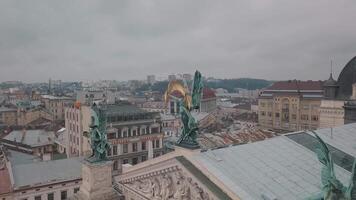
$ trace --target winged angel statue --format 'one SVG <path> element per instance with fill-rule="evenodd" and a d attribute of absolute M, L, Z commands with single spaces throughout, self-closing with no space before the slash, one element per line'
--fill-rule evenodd
<path fill-rule="evenodd" d="M 353 163 L 351 179 L 348 187 L 346 187 L 336 178 L 334 170 L 334 163 L 330 151 L 328 147 L 320 137 L 314 132 L 312 132 L 315 136 L 319 143 L 316 152 L 319 160 L 323 165 L 321 173 L 322 193 L 314 197 L 308 199 L 311 200 L 356 200 L 356 160 Z"/>
<path fill-rule="evenodd" d="M 92 120 L 90 128 L 90 136 L 91 142 L 92 154 L 87 160 L 90 162 L 98 162 L 103 161 L 107 159 L 106 154 L 107 150 L 110 149 L 110 145 L 108 144 L 106 132 L 106 117 L 105 112 L 103 109 L 99 109 L 97 105 L 94 104 L 92 107 L 92 111 L 91 116 Z"/>
<path fill-rule="evenodd" d="M 166 105 L 171 98 L 175 100 L 179 103 L 180 114 L 181 120 L 183 125 L 181 131 L 181 136 L 176 143 L 183 146 L 192 147 L 199 147 L 198 142 L 196 141 L 198 130 L 198 126 L 196 121 L 192 115 L 190 111 L 200 108 L 200 102 L 202 94 L 203 85 L 201 72 L 195 71 L 194 79 L 191 92 L 189 92 L 189 88 L 185 86 L 179 81 L 175 80 L 170 82 L 164 96 Z M 171 95 L 173 92 L 178 92 L 184 97 L 181 99 Z"/>

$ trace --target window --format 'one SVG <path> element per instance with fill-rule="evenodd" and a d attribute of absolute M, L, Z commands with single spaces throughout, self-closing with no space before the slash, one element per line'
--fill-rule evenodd
<path fill-rule="evenodd" d="M 113 155 L 117 155 L 118 151 L 117 153 L 117 146 L 115 146 L 117 145 L 113 146 Z"/>
<path fill-rule="evenodd" d="M 108 149 L 107 152 L 107 156 L 111 156 L 111 149 Z"/>
<path fill-rule="evenodd" d="M 272 112 L 268 112 L 268 117 L 272 117 Z"/>
<path fill-rule="evenodd" d="M 118 170 L 118 162 L 116 161 L 114 161 L 113 168 L 114 171 Z"/>
<path fill-rule="evenodd" d="M 123 153 L 128 153 L 128 144 L 123 144 Z"/>
<path fill-rule="evenodd" d="M 139 158 L 135 157 L 133 158 L 132 159 L 132 164 L 135 165 L 138 163 L 138 159 Z"/>
<path fill-rule="evenodd" d="M 79 188 L 74 188 L 74 194 L 79 193 L 77 192 L 81 189 Z"/>
<path fill-rule="evenodd" d="M 159 133 L 159 128 L 157 127 L 155 127 L 151 129 L 151 133 Z"/>
<path fill-rule="evenodd" d="M 129 129 L 128 132 L 128 137 L 131 137 L 132 133 L 131 135 L 131 129 Z"/>
<path fill-rule="evenodd" d="M 137 130 L 136 129 L 132 131 L 132 135 L 135 137 L 137 134 Z"/>
<path fill-rule="evenodd" d="M 318 121 L 318 116 L 317 115 L 313 115 L 312 118 L 313 121 Z"/>
<path fill-rule="evenodd" d="M 123 137 L 127 137 L 127 130 L 124 130 L 123 133 Z"/>
<path fill-rule="evenodd" d="M 302 115 L 301 116 L 301 120 L 308 120 L 309 118 L 309 116 L 305 114 L 304 114 Z"/>
<path fill-rule="evenodd" d="M 261 115 L 264 116 L 265 116 L 265 111 L 261 111 Z"/>
<path fill-rule="evenodd" d="M 292 114 L 292 119 L 295 120 L 297 119 L 297 115 L 296 114 Z"/>
<path fill-rule="evenodd" d="M 141 128 L 140 134 L 142 134 L 140 135 L 146 134 L 146 129 L 145 128 Z"/>
<path fill-rule="evenodd" d="M 127 164 L 128 163 L 128 159 L 124 159 L 123 162 L 123 164 Z"/>
<path fill-rule="evenodd" d="M 137 152 L 137 143 L 132 143 L 132 150 L 133 152 Z"/>
<path fill-rule="evenodd" d="M 47 196 L 47 200 L 54 200 L 54 193 L 49 193 Z"/>
<path fill-rule="evenodd" d="M 67 198 L 67 191 L 61 191 L 61 200 L 66 200 Z"/>
<path fill-rule="evenodd" d="M 142 141 L 141 148 L 141 150 L 146 150 L 146 141 Z"/>
<path fill-rule="evenodd" d="M 147 160 L 147 157 L 146 156 L 142 156 L 141 159 L 142 163 L 143 162 Z"/>
<path fill-rule="evenodd" d="M 160 148 L 160 141 L 159 140 L 155 140 L 155 148 Z"/>
<path fill-rule="evenodd" d="M 275 113 L 275 117 L 278 118 L 280 117 L 280 113 Z"/>
<path fill-rule="evenodd" d="M 35 196 L 35 198 L 33 199 L 37 200 L 41 200 L 41 196 Z"/>

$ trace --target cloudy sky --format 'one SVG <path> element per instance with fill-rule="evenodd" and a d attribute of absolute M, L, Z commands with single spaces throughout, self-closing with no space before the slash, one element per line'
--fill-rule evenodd
<path fill-rule="evenodd" d="M 197 67 L 204 75 L 222 78 L 249 77 L 275 80 L 286 79 L 326 79 L 330 70 L 330 59 L 334 61 L 334 70 L 337 77 L 345 64 L 356 55 L 356 0 L 206 0 L 202 1 L 196 0 L 147 0 L 77 1 L 73 0 L 49 1 L 32 1 L 0 0 L 0 80 L 45 81 L 49 78 L 67 80 L 116 80 L 143 79 L 149 74 L 154 74 L 158 77 L 165 77 L 171 73 L 193 72 Z"/>

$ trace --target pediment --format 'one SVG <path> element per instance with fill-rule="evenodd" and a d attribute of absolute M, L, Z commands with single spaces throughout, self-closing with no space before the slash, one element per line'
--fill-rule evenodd
<path fill-rule="evenodd" d="M 231 199 L 221 188 L 207 177 L 188 160 L 184 156 L 172 154 L 164 158 L 159 158 L 160 160 L 153 163 L 149 161 L 141 166 L 132 169 L 115 178 L 117 186 L 128 199 L 132 198 L 133 199 L 168 200 L 172 199 L 187 200 L 202 200 Z"/>

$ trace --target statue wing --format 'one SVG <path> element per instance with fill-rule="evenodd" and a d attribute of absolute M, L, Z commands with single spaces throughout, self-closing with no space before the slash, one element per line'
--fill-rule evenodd
<path fill-rule="evenodd" d="M 99 118 L 95 108 L 92 108 L 91 111 L 92 123 L 91 121 L 92 124 L 90 125 L 95 126 L 99 126 Z"/>
<path fill-rule="evenodd" d="M 312 131 L 319 143 L 319 147 L 316 150 L 317 155 L 319 160 L 324 166 L 322 167 L 321 178 L 322 184 L 324 189 L 330 188 L 331 181 L 332 182 L 334 182 L 336 178 L 335 177 L 333 165 L 333 163 L 329 149 L 322 139 L 313 131 Z"/>
<path fill-rule="evenodd" d="M 188 128 L 189 124 L 189 121 L 192 116 L 191 115 L 189 111 L 183 106 L 181 106 L 180 109 L 180 113 L 182 122 L 184 126 L 184 128 Z"/>
<path fill-rule="evenodd" d="M 352 199 L 356 199 L 356 158 L 353 163 L 352 173 L 350 183 L 346 191 L 346 198 L 352 200 Z"/>
<path fill-rule="evenodd" d="M 198 71 L 196 71 L 194 77 L 193 85 L 192 90 L 192 104 L 194 109 L 198 109 L 200 106 L 200 102 L 202 94 L 203 85 L 202 76 L 200 72 Z"/>

